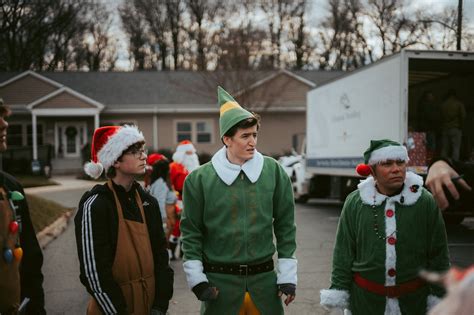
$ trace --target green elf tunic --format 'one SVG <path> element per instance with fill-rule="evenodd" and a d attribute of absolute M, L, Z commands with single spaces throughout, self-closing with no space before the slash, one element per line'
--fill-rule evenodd
<path fill-rule="evenodd" d="M 202 303 L 201 314 L 237 314 L 244 300 L 245 291 L 248 292 L 262 315 L 271 315 L 284 314 L 281 300 L 277 295 L 277 284 L 290 283 L 297 284 L 297 261 L 294 255 L 296 249 L 293 194 L 290 180 L 280 165 L 273 159 L 255 152 L 254 157 L 241 166 L 232 164 L 227 159 L 225 146 L 213 156 L 212 160 L 191 173 L 185 181 L 183 198 L 184 208 L 181 223 L 182 240 L 185 261 L 183 265 L 190 289 L 202 282 L 208 282 L 219 289 L 218 299 Z M 258 264 L 271 260 L 276 249 L 278 253 L 278 262 L 276 270 L 247 276 L 203 272 L 203 261 L 214 264 Z M 273 231 L 276 239 L 276 248 L 273 240 Z"/>
<path fill-rule="evenodd" d="M 390 197 L 378 193 L 372 176 L 358 184 L 358 189 L 348 196 L 342 211 L 337 232 L 330 289 L 321 291 L 321 304 L 326 307 L 346 309 L 346 314 L 362 315 L 379 314 L 424 314 L 437 303 L 444 292 L 441 288 L 431 285 L 425 286 L 412 293 L 396 298 L 390 298 L 374 294 L 360 287 L 353 282 L 353 273 L 359 273 L 365 279 L 387 286 L 392 286 L 415 279 L 421 269 L 436 271 L 446 271 L 449 267 L 449 260 L 445 228 L 442 216 L 431 194 L 422 187 L 423 181 L 421 177 L 408 171 L 401 194 Z M 382 238 L 377 237 L 376 229 Z"/>

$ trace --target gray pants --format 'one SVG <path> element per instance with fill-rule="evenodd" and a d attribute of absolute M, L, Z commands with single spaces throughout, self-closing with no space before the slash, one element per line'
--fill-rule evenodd
<path fill-rule="evenodd" d="M 441 156 L 445 157 L 449 157 L 454 160 L 459 160 L 460 152 L 462 137 L 462 131 L 457 128 L 451 128 L 442 131 L 442 138 L 441 143 L 442 147 L 441 152 Z"/>

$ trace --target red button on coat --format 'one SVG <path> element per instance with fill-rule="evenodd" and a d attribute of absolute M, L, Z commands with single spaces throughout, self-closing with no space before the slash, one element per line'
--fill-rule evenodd
<path fill-rule="evenodd" d="M 388 217 L 392 217 L 394 215 L 394 211 L 392 209 L 388 209 L 387 211 L 386 209 L 386 216 Z"/>
<path fill-rule="evenodd" d="M 10 222 L 9 226 L 9 230 L 11 234 L 15 234 L 18 230 L 19 228 L 19 223 L 18 225 L 17 221 L 13 221 L 11 222 Z"/>
<path fill-rule="evenodd" d="M 395 237 L 389 237 L 387 240 L 390 245 L 394 245 L 396 242 L 397 241 Z"/>
<path fill-rule="evenodd" d="M 388 271 L 388 275 L 391 277 L 394 277 L 396 274 L 396 270 L 392 268 L 393 269 L 389 269 Z"/>

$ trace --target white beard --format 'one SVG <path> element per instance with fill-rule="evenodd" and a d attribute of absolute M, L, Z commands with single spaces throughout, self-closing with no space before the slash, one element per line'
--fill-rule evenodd
<path fill-rule="evenodd" d="M 191 172 L 196 169 L 200 166 L 200 163 L 197 154 L 193 153 L 195 154 L 189 155 L 185 155 L 183 159 L 182 163 L 189 172 Z"/>
<path fill-rule="evenodd" d="M 190 172 L 191 172 L 200 166 L 199 160 L 197 155 L 196 153 L 189 155 L 184 152 L 175 152 L 173 155 L 173 161 L 180 164 L 184 165 L 185 168 Z"/>

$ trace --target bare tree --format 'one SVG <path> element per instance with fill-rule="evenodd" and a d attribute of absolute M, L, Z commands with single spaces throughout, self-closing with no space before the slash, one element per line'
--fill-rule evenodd
<path fill-rule="evenodd" d="M 416 20 L 419 21 L 419 27 L 423 29 L 421 37 L 421 43 L 425 46 L 432 49 L 439 49 L 448 50 L 457 48 L 458 36 L 458 24 L 460 20 L 458 16 L 459 10 L 453 6 L 449 6 L 441 13 L 433 13 L 429 11 L 420 11 L 416 12 Z M 474 45 L 473 39 L 474 37 L 474 32 L 472 28 L 469 28 L 468 18 L 464 17 L 461 20 L 463 24 L 463 30 L 461 38 L 461 43 L 464 50 L 472 50 Z"/>
<path fill-rule="evenodd" d="M 86 53 L 86 59 L 87 69 L 90 71 L 109 70 L 113 70 L 116 62 L 118 58 L 116 48 L 116 43 L 109 34 L 112 24 L 112 19 L 110 13 L 103 7 L 98 7 L 91 13 L 93 23 L 89 23 L 88 27 L 89 31 L 85 38 L 83 40 L 83 46 Z"/>
<path fill-rule="evenodd" d="M 137 9 L 141 14 L 148 25 L 141 30 L 143 33 L 150 32 L 147 37 L 148 44 L 159 58 L 161 62 L 160 66 L 158 68 L 162 70 L 166 70 L 170 68 L 169 64 L 166 60 L 168 55 L 169 45 L 166 36 L 169 30 L 168 13 L 166 5 L 163 1 L 147 0 L 135 0 Z"/>
<path fill-rule="evenodd" d="M 10 70 L 10 71 L 31 69 L 38 70 L 67 70 L 76 68 L 77 59 L 83 56 L 82 51 L 84 44 L 84 40 L 95 35 L 90 33 L 92 23 L 98 26 L 107 18 L 105 13 L 92 22 L 90 17 L 91 13 L 100 11 L 100 5 L 92 4 L 84 0 L 74 2 L 62 0 L 38 1 L 29 1 L 11 0 L 0 3 L 0 56 L 0 70 Z M 112 49 L 107 37 L 109 36 L 106 32 L 102 32 L 100 53 L 94 56 L 99 59 L 95 62 L 104 65 L 106 56 L 105 50 Z M 98 47 L 90 46 L 92 50 Z M 91 54 L 97 53 L 91 50 Z M 103 46 L 105 40 L 107 45 Z"/>
<path fill-rule="evenodd" d="M 179 58 L 180 52 L 180 35 L 182 27 L 182 14 L 184 10 L 182 0 L 165 0 L 169 29 L 171 35 L 173 52 L 172 53 L 174 64 L 174 70 L 181 68 L 181 63 Z"/>
<path fill-rule="evenodd" d="M 319 28 L 319 45 L 316 50 L 317 56 L 315 56 L 321 69 L 349 70 L 357 68 L 372 60 L 372 53 L 369 48 L 363 32 L 362 13 L 362 6 L 359 0 L 329 0 L 329 10 L 330 14 L 324 19 Z"/>
<path fill-rule="evenodd" d="M 215 38 L 220 32 L 221 28 L 215 26 L 220 23 L 218 21 L 219 17 L 224 13 L 224 1 L 215 0 L 217 1 L 209 0 L 186 0 L 186 5 L 190 15 L 191 22 L 187 31 L 189 35 L 190 40 L 195 41 L 196 45 L 196 66 L 197 70 L 207 70 L 207 60 L 206 53 L 213 51 L 213 47 L 215 44 Z"/>
<path fill-rule="evenodd" d="M 413 16 L 404 11 L 404 0 L 369 0 L 366 15 L 375 27 L 375 31 L 371 35 L 374 37 L 378 37 L 381 47 L 382 57 L 399 51 L 404 48 L 416 45 L 420 43 L 421 33 L 417 23 L 413 18 Z"/>
<path fill-rule="evenodd" d="M 292 44 L 296 60 L 294 67 L 296 69 L 302 69 L 307 62 L 310 52 L 311 47 L 309 47 L 309 43 L 307 39 L 308 34 L 305 28 L 305 13 L 308 8 L 306 0 L 302 0 L 297 3 L 296 4 L 288 19 L 287 32 L 287 40 Z M 288 65 L 291 62 L 287 62 Z"/>
<path fill-rule="evenodd" d="M 133 67 L 134 70 L 143 70 L 147 68 L 154 66 L 146 61 L 151 59 L 148 43 L 149 41 L 149 37 L 146 31 L 145 18 L 139 9 L 141 4 L 140 0 L 139 1 L 127 2 L 119 8 L 120 15 L 123 29 L 129 38 L 129 52 Z"/>

